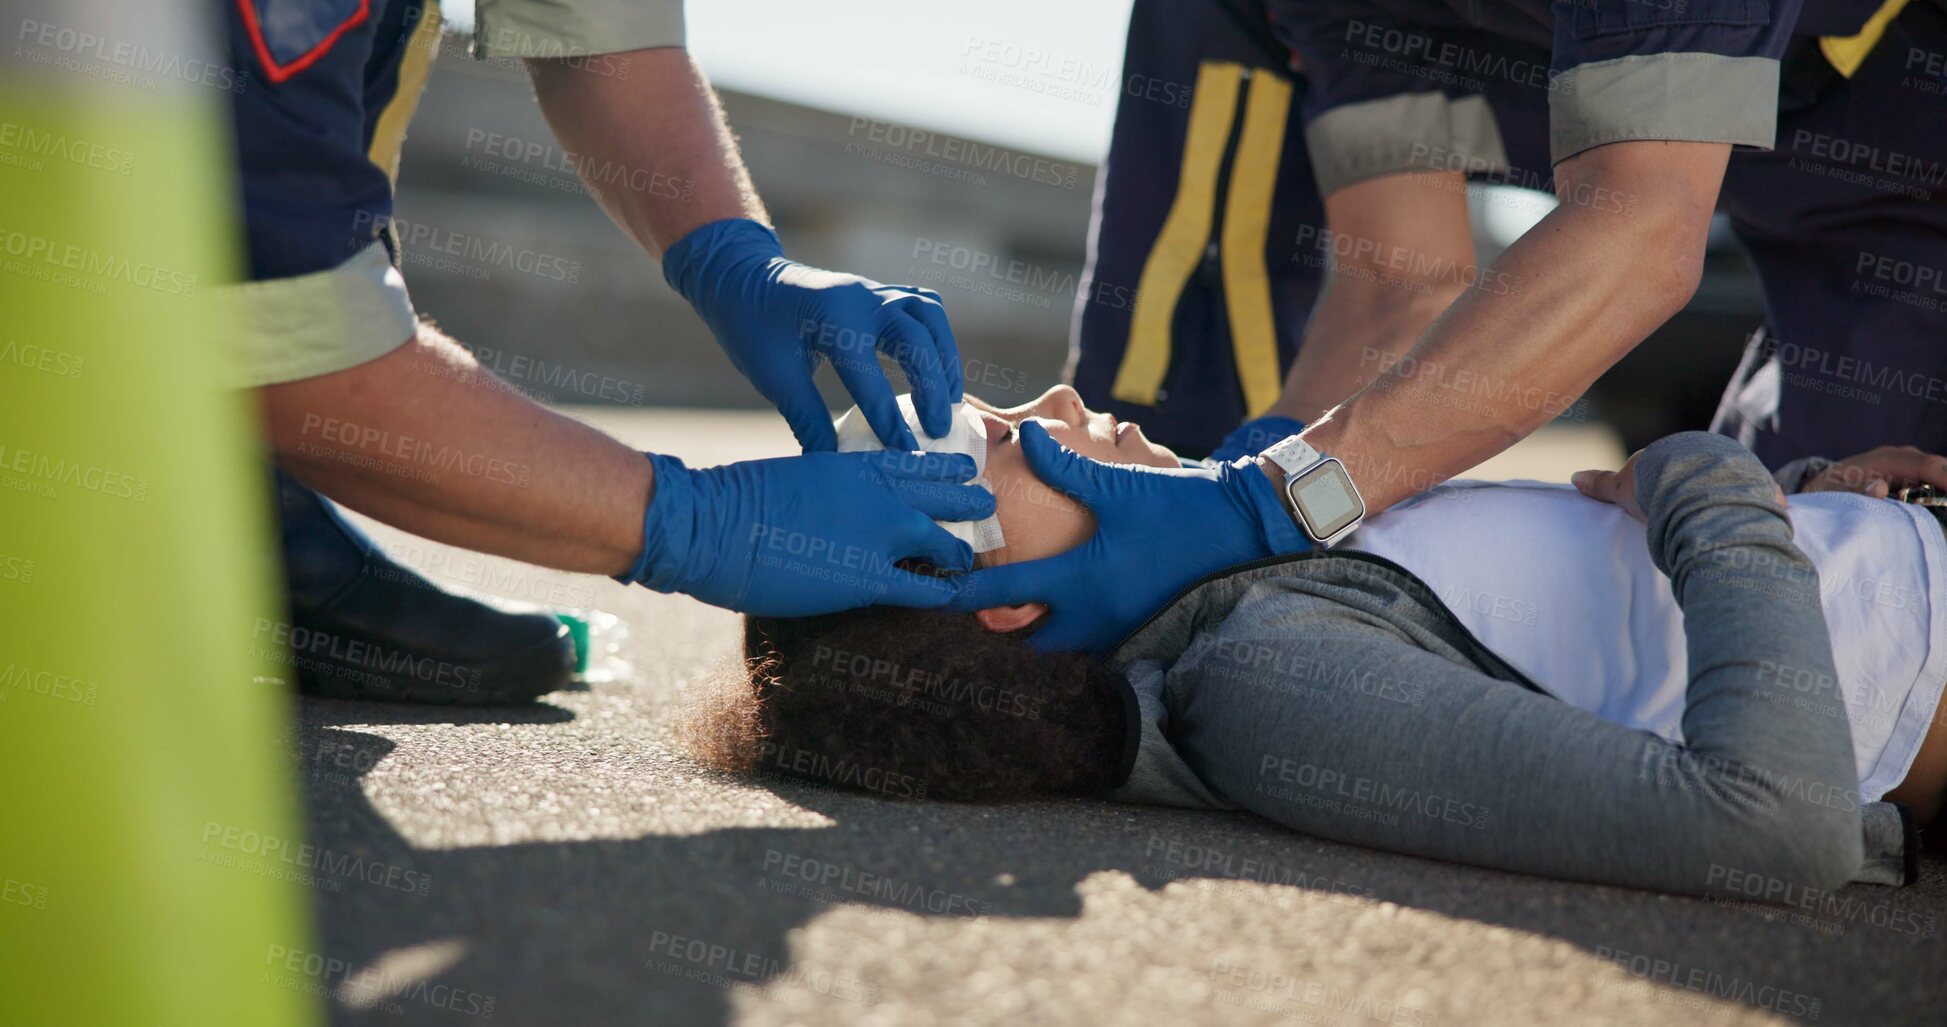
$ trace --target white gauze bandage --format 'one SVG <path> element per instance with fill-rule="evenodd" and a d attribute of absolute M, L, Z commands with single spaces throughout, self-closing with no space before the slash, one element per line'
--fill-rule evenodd
<path fill-rule="evenodd" d="M 976 464 L 976 476 L 969 484 L 993 491 L 985 475 L 987 460 L 987 427 L 977 412 L 964 404 L 953 405 L 951 428 L 946 436 L 936 439 L 929 436 L 921 426 L 911 396 L 902 394 L 897 400 L 902 415 L 923 450 L 928 452 L 961 453 L 971 456 Z M 885 449 L 858 407 L 854 406 L 835 422 L 838 452 L 876 451 Z M 936 522 L 956 537 L 967 542 L 976 554 L 998 549 L 1005 544 L 997 515 L 976 521 L 944 521 Z"/>

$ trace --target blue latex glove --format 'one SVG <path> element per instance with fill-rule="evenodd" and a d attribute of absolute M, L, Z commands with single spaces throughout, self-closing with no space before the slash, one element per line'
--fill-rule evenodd
<path fill-rule="evenodd" d="M 994 499 L 985 489 L 960 484 L 977 473 L 971 456 L 882 451 L 867 453 L 821 453 L 690 469 L 674 457 L 645 453 L 654 465 L 655 491 L 644 517 L 645 547 L 635 566 L 618 580 L 643 584 L 660 592 L 682 592 L 713 605 L 763 616 L 807 616 L 874 604 L 935 608 L 945 604 L 955 592 L 954 581 L 901 570 L 895 563 L 910 558 L 953 571 L 972 567 L 972 549 L 933 521 L 979 519 L 993 513 Z"/>
<path fill-rule="evenodd" d="M 1307 425 L 1303 422 L 1294 418 L 1277 415 L 1266 415 L 1245 422 L 1226 436 L 1222 442 L 1212 451 L 1210 459 L 1220 463 L 1228 462 L 1242 456 L 1253 456 L 1287 437 L 1301 433 Z"/>
<path fill-rule="evenodd" d="M 1047 559 L 980 570 L 959 579 L 959 592 L 948 608 L 966 611 L 1038 601 L 1051 605 L 1049 620 L 1031 637 L 1039 649 L 1104 654 L 1183 588 L 1205 575 L 1248 560 L 1310 549 L 1310 544 L 1286 510 L 1269 480 L 1251 458 L 1205 468 L 1165 469 L 1093 462 L 1056 443 L 1039 423 L 1027 420 L 1019 426 L 1019 441 L 1032 471 L 1047 484 L 1087 505 L 1097 521 L 1097 532 L 1078 548 Z"/>
<path fill-rule="evenodd" d="M 664 278 L 698 311 L 736 367 L 782 413 L 806 452 L 836 450 L 833 420 L 812 379 L 819 362 L 828 358 L 879 439 L 890 449 L 919 450 L 876 356 L 883 350 L 905 369 L 922 427 L 938 438 L 950 430 L 951 404 L 962 401 L 965 380 L 955 341 L 938 294 L 923 288 L 884 285 L 853 275 L 824 271 L 785 259 L 774 231 L 754 221 L 730 218 L 696 228 L 664 253 Z"/>

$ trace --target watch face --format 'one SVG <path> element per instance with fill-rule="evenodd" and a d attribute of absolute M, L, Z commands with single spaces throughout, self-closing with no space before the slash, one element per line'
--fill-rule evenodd
<path fill-rule="evenodd" d="M 1358 520 L 1364 514 L 1364 504 L 1356 492 L 1345 469 L 1337 460 L 1327 459 L 1304 473 L 1290 488 L 1289 493 L 1312 535 L 1319 540 L 1328 539 Z"/>

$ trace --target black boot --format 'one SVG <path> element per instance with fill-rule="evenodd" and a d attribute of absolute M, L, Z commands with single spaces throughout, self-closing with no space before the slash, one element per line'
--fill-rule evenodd
<path fill-rule="evenodd" d="M 574 671 L 575 649 L 567 627 L 546 613 L 513 614 L 446 592 L 413 571 L 392 561 L 328 501 L 280 470 L 276 474 L 291 628 L 281 642 L 287 644 L 301 692 L 328 697 L 447 704 L 505 704 L 526 702 L 567 685 Z"/>

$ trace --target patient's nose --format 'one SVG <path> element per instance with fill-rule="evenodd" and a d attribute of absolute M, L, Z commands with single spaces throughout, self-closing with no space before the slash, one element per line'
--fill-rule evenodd
<path fill-rule="evenodd" d="M 1078 393 L 1071 386 L 1064 384 L 1051 388 L 1035 404 L 1032 411 L 1034 416 L 1055 419 L 1072 426 L 1080 427 L 1085 425 L 1087 411 Z"/>

